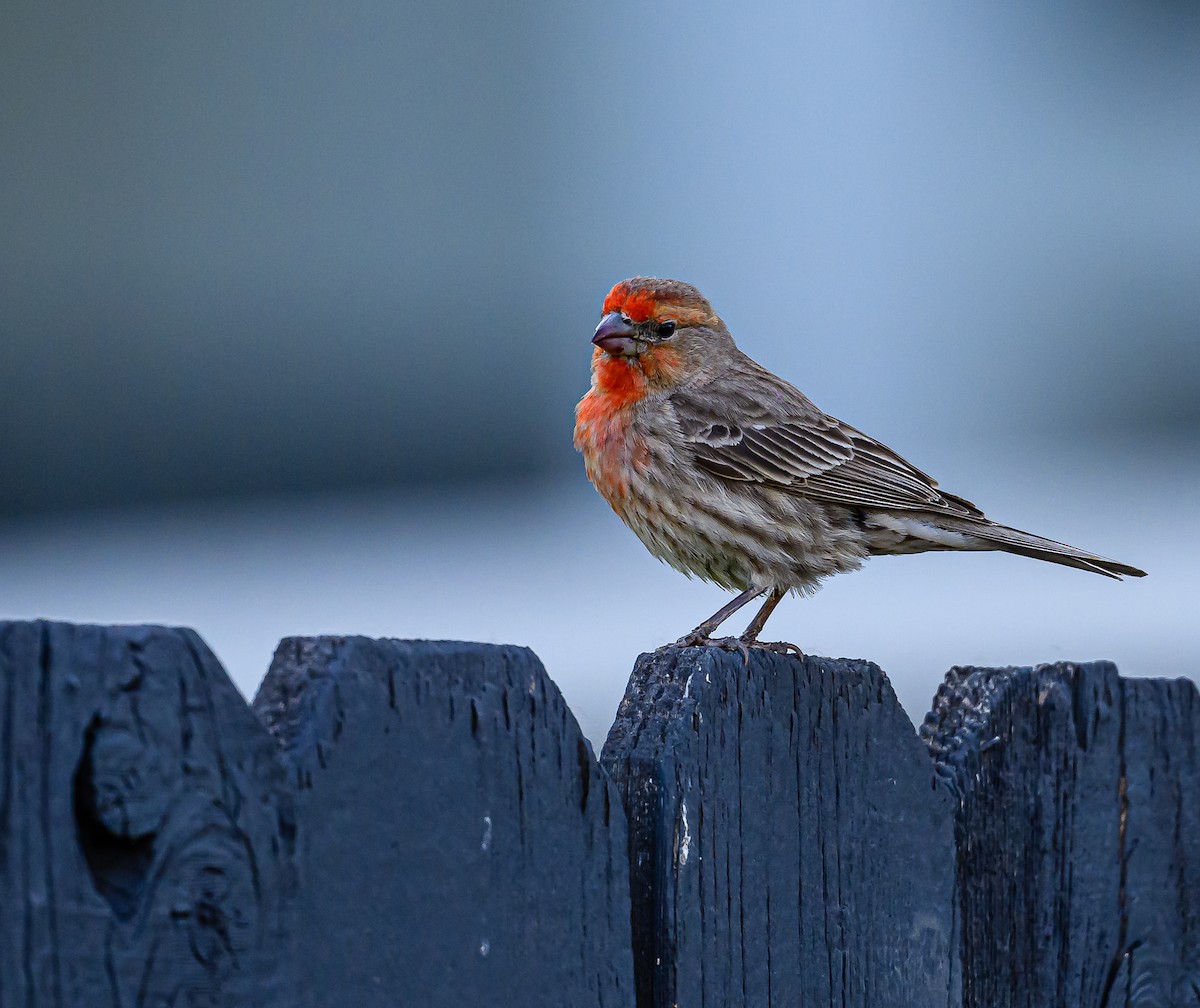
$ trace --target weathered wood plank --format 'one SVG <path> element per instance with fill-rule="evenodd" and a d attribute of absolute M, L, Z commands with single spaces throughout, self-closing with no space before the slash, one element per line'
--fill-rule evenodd
<path fill-rule="evenodd" d="M 962 915 L 964 1004 L 970 1008 L 1168 1006 L 1200 1006 L 1200 702 L 1192 682 L 1120 678 L 1111 662 L 998 669 L 952 668 L 922 729 L 941 772 L 962 796 L 956 827 Z"/>
<path fill-rule="evenodd" d="M 762 1008 L 769 1005 L 958 1006 L 959 979 L 955 962 L 953 803 L 881 670 L 867 662 L 785 657 L 753 651 L 747 665 L 739 656 L 709 648 L 666 651 L 640 657 L 601 758 L 622 793 L 630 825 L 636 982 L 639 1008 Z"/>
<path fill-rule="evenodd" d="M 306 1004 L 435 1008 L 468 1004 L 628 1007 L 633 1001 L 625 824 L 619 802 L 559 692 L 528 649 L 477 644 L 334 638 L 297 639 L 284 640 L 254 704 L 283 746 L 297 791 L 298 846 L 302 879 L 296 961 Z"/>
<path fill-rule="evenodd" d="M 292 887 L 290 798 L 274 745 L 203 642 L 190 630 L 149 627 L 100 627 L 41 622 L 0 622 L 0 937 L 0 1007 L 5 1008 L 119 1008 L 200 1005 L 291 1006 L 295 997 L 281 964 Z"/>

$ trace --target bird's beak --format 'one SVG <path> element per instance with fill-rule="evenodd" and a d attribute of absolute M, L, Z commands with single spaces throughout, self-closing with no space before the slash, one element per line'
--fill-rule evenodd
<path fill-rule="evenodd" d="M 635 331 L 630 320 L 617 311 L 606 314 L 600 321 L 592 340 L 594 344 L 607 353 L 614 356 L 631 355 L 635 353 L 637 345 Z"/>

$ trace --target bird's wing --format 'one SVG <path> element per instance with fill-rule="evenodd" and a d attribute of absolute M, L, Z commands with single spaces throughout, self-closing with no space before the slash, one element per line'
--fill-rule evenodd
<path fill-rule="evenodd" d="M 720 479 L 765 484 L 814 498 L 853 506 L 941 512 L 971 518 L 983 518 L 983 513 L 970 502 L 939 490 L 936 481 L 880 442 L 817 409 L 801 392 L 755 364 L 755 395 L 736 384 L 676 391 L 668 399 L 679 427 L 701 469 Z"/>

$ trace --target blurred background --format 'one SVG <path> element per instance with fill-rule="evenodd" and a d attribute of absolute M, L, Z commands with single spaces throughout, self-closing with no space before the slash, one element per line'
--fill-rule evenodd
<path fill-rule="evenodd" d="M 767 630 L 814 653 L 871 658 L 885 669 L 917 722 L 950 664 L 1114 658 L 1126 674 L 1196 676 L 1195 561 L 1200 488 L 1200 8 L 1196 4 L 1054 5 L 703 3 L 383 3 L 15 3 L 0 15 L 0 617 L 187 624 L 198 629 L 251 696 L 281 635 L 328 632 L 506 641 L 534 647 L 596 744 L 602 741 L 636 654 L 681 635 L 727 597 L 658 565 L 588 486 L 571 444 L 572 408 L 587 386 L 591 334 L 608 287 L 631 274 L 674 276 L 699 285 L 749 353 L 805 390 L 824 409 L 879 437 L 995 518 L 1146 567 L 1151 577 L 1126 584 L 1002 555 L 888 557 L 778 610 Z"/>

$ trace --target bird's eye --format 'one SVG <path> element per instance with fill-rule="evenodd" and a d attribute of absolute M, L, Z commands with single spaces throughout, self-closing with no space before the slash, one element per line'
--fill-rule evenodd
<path fill-rule="evenodd" d="M 666 320 L 659 323 L 656 327 L 656 335 L 660 338 L 666 338 L 672 335 L 676 328 L 677 324 L 674 320 Z"/>

